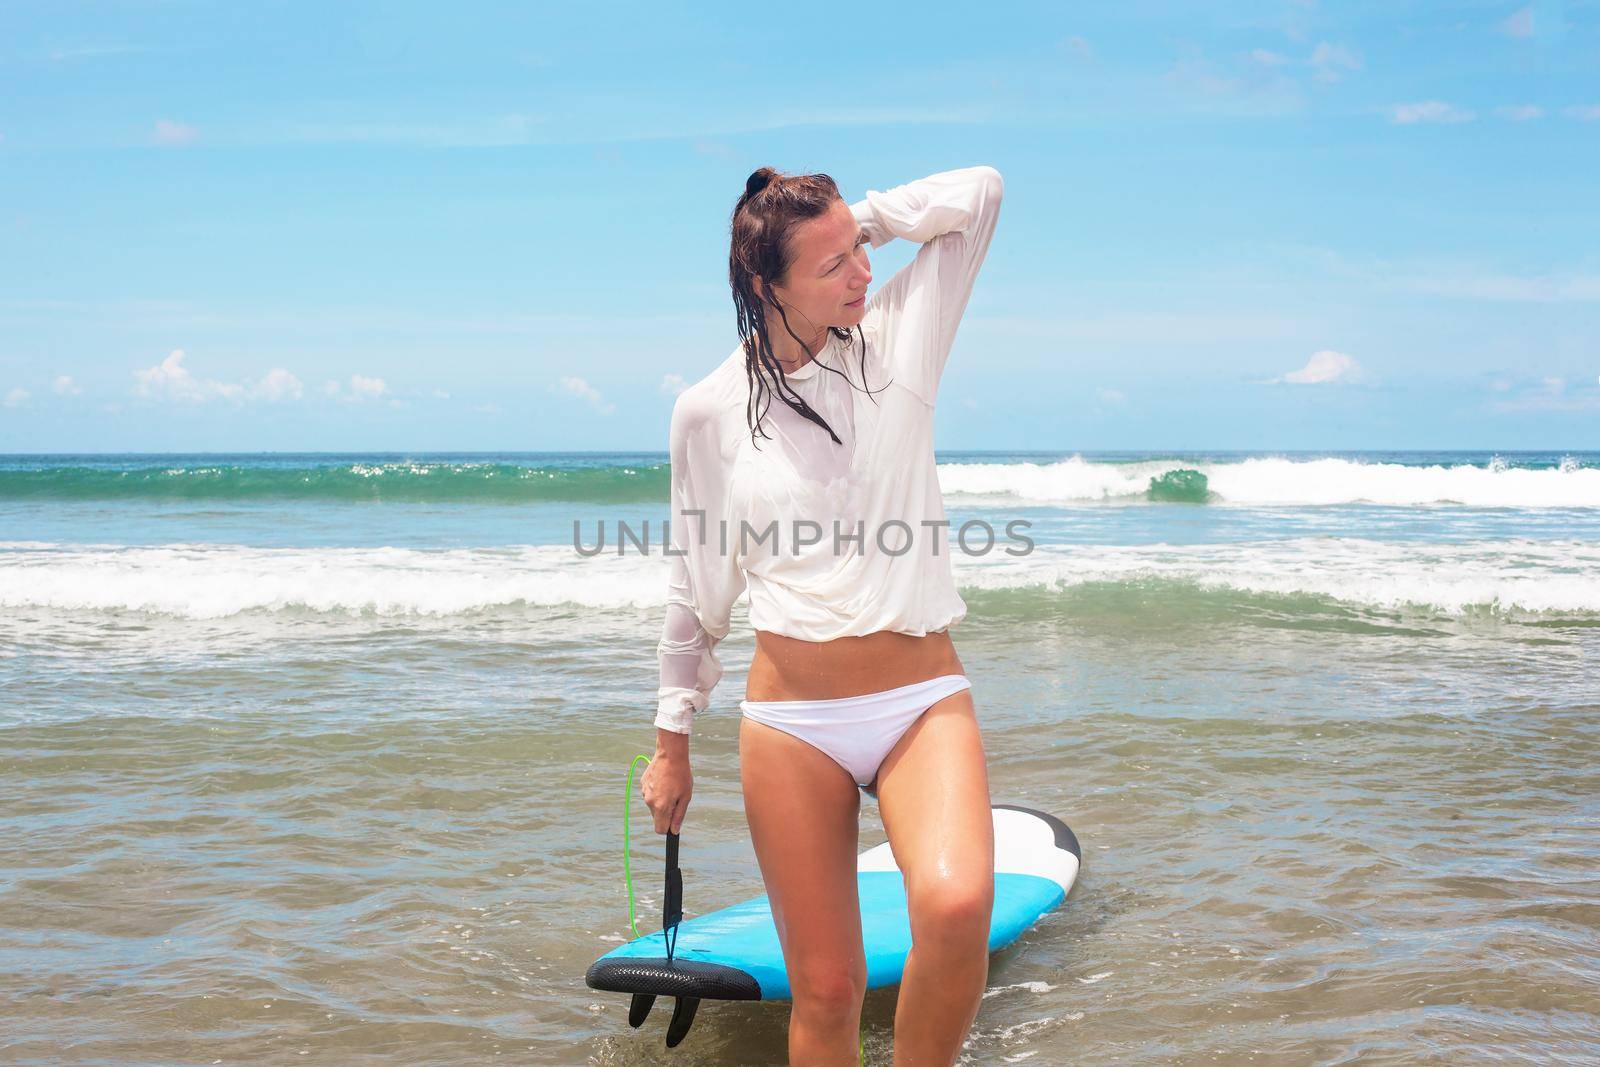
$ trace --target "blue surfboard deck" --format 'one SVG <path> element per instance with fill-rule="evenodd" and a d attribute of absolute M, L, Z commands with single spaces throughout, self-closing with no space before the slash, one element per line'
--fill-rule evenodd
<path fill-rule="evenodd" d="M 780 943 L 766 894 L 680 922 L 677 930 L 673 960 L 667 960 L 665 937 L 661 931 L 641 936 L 604 954 L 592 964 L 585 979 L 591 988 L 627 993 L 730 1000 L 782 1000 L 791 996 Z M 989 938 L 991 952 L 1008 945 L 1066 898 L 1081 866 L 1081 850 L 1075 835 L 1060 819 L 1033 809 L 1004 804 L 992 806 L 995 832 L 995 894 Z M 858 855 L 858 886 L 868 989 L 899 983 L 912 944 L 904 881 L 886 841 Z"/>

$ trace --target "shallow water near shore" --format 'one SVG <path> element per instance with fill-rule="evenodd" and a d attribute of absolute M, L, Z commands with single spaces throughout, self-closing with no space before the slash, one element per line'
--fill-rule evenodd
<path fill-rule="evenodd" d="M 586 989 L 584 969 L 630 933 L 622 861 L 623 784 L 633 755 L 650 752 L 660 559 L 576 558 L 571 522 L 662 510 L 615 496 L 631 461 L 608 461 L 594 499 L 483 500 L 462 489 L 366 499 L 342 473 L 335 501 L 282 488 L 181 499 L 93 488 L 40 496 L 36 472 L 0 488 L 0 1061 L 20 1063 L 783 1063 L 788 1005 L 705 1002 L 684 1046 L 665 1050 L 666 1004 L 632 1031 L 625 997 Z M 994 799 L 1057 813 L 1080 837 L 1085 867 L 1068 901 L 991 960 L 988 987 L 962 1063 L 1595 1061 L 1600 1052 L 1600 568 L 1600 499 L 1584 502 L 1593 457 L 1546 457 L 1499 486 L 1501 503 L 1401 502 L 1396 493 L 1462 495 L 1496 473 L 1489 456 L 1332 457 L 1352 486 L 1366 472 L 1392 499 L 1284 502 L 1265 489 L 1274 457 L 940 457 L 951 517 L 1034 515 L 1039 552 L 1026 559 L 956 559 L 969 614 L 953 631 L 983 728 Z M 741 605 L 722 657 L 729 670 L 691 740 L 696 789 L 681 838 L 687 915 L 714 910 L 762 891 L 739 797 L 736 706 L 753 646 Z M 1176 501 L 1085 489 L 1147 482 L 1177 469 L 1210 471 L 1210 486 L 1253 484 L 1256 499 Z M 659 925 L 661 842 L 636 796 L 631 833 L 640 930 Z M 863 1019 L 868 1063 L 889 1063 L 896 989 L 869 992 Z M 863 800 L 860 848 L 885 840 L 875 803 Z M 511 458 L 519 471 L 556 461 Z"/>

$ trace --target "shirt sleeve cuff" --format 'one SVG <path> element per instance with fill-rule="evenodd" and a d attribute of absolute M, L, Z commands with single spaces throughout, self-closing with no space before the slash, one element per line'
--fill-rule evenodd
<path fill-rule="evenodd" d="M 681 694 L 674 693 L 662 696 L 658 703 L 658 708 L 654 723 L 656 727 L 688 735 L 691 731 L 691 725 L 695 710 L 691 701 Z"/>
<path fill-rule="evenodd" d="M 880 223 L 868 199 L 863 199 L 851 205 L 850 210 L 858 223 L 866 233 L 870 247 L 876 248 L 888 242 L 893 237 Z"/>

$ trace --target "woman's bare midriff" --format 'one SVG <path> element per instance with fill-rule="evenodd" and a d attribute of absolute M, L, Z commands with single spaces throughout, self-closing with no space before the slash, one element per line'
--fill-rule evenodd
<path fill-rule="evenodd" d="M 918 636 L 885 630 L 862 636 L 843 637 L 824 642 L 807 641 L 757 629 L 756 648 L 748 676 L 745 699 L 753 701 L 817 700 L 862 695 L 908 685 L 943 675 L 965 673 L 947 630 Z"/>

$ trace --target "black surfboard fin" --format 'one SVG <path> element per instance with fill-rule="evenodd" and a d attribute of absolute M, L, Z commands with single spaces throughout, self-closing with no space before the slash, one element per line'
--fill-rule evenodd
<path fill-rule="evenodd" d="M 666 1034 L 666 1047 L 674 1048 L 684 1039 L 692 1024 L 700 1001 L 699 997 L 676 997 L 674 1011 Z"/>
<path fill-rule="evenodd" d="M 663 916 L 663 930 L 668 961 L 674 958 L 677 928 L 682 919 L 683 911 L 682 907 L 683 887 L 682 874 L 678 864 L 679 842 L 680 835 L 669 831 L 667 835 L 665 881 Z"/>
<path fill-rule="evenodd" d="M 643 1023 L 649 1014 L 656 998 L 656 994 L 632 994 L 628 1018 L 629 1025 L 634 1028 L 639 1028 Z"/>
<path fill-rule="evenodd" d="M 669 964 L 673 960 L 677 937 L 677 929 L 682 920 L 683 881 L 679 861 L 679 834 L 668 832 L 666 846 L 665 883 L 663 914 L 663 927 Z M 683 1041 L 693 1023 L 700 1001 L 698 997 L 679 996 L 674 998 L 674 1010 L 666 1033 L 666 1045 L 670 1050 Z"/>

